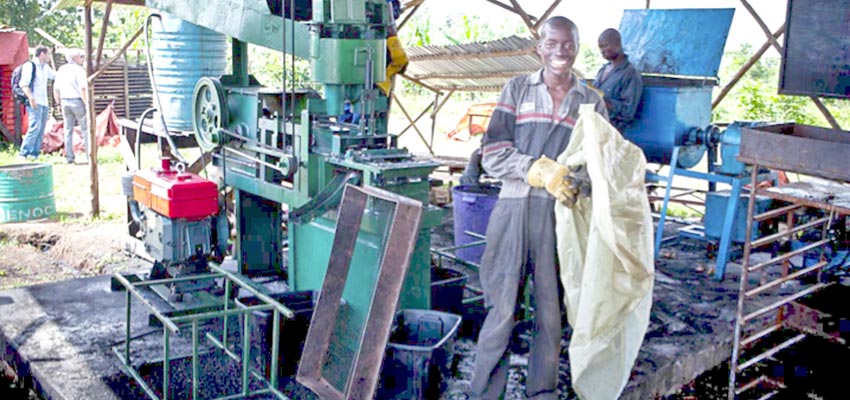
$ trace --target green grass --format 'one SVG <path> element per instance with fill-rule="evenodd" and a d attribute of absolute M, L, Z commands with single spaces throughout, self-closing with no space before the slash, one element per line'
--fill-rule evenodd
<path fill-rule="evenodd" d="M 702 218 L 703 214 L 693 209 L 684 206 L 679 204 L 672 203 L 668 205 L 667 211 L 667 215 L 673 217 L 685 219 L 697 219 Z"/>
<path fill-rule="evenodd" d="M 90 171 L 90 165 L 69 165 L 61 154 L 57 153 L 49 154 L 43 154 L 39 157 L 38 162 L 52 165 L 54 186 L 54 196 L 56 203 L 57 212 L 51 219 L 59 222 L 71 224 L 95 224 L 106 221 L 119 221 L 124 219 L 126 214 L 125 207 L 126 202 L 121 190 L 120 179 L 125 170 L 123 157 L 117 148 L 101 147 L 98 151 L 98 177 L 100 213 L 98 218 L 91 218 L 92 201 Z M 23 161 L 17 155 L 20 148 L 6 144 L 0 144 L 0 166 L 19 164 L 32 161 Z"/>

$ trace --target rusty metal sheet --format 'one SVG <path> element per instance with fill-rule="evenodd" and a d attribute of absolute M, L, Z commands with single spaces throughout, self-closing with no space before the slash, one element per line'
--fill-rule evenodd
<path fill-rule="evenodd" d="M 768 188 L 759 190 L 758 193 L 775 199 L 830 211 L 843 215 L 850 215 L 850 185 L 832 180 L 825 180 L 814 178 L 803 181 L 793 182 L 781 186 Z"/>
<path fill-rule="evenodd" d="M 308 334 L 296 379 L 325 399 L 373 399 L 393 317 L 396 309 L 404 278 L 409 265 L 421 219 L 422 203 L 376 188 L 347 185 L 340 208 L 330 261 Z M 356 260 L 357 246 L 363 245 L 362 235 L 364 230 L 375 229 L 371 224 L 376 216 L 380 218 L 389 217 L 385 229 L 378 229 L 382 242 L 381 254 L 371 266 L 375 273 L 371 287 L 363 287 L 363 275 L 351 276 L 352 262 Z M 352 310 L 345 296 L 352 293 L 353 286 L 360 295 L 371 289 L 371 297 L 365 317 Z M 387 203 L 393 205 L 391 214 L 386 208 Z M 381 203 L 385 209 L 375 205 Z"/>
<path fill-rule="evenodd" d="M 850 182 L 850 168 L 847 168 L 847 161 L 850 157 L 850 132 L 798 124 L 791 123 L 769 125 L 753 128 L 742 128 L 741 144 L 738 159 L 744 163 L 843 181 Z"/>
<path fill-rule="evenodd" d="M 619 28 L 622 38 L 623 49 L 637 69 L 645 73 L 686 76 L 716 77 L 735 9 L 730 8 L 725 9 L 643 9 L 625 10 Z"/>
<path fill-rule="evenodd" d="M 779 93 L 784 94 L 844 98 L 850 98 L 850 41 L 846 38 L 850 37 L 850 0 L 789 0 L 786 15 L 786 30 L 780 74 Z"/>

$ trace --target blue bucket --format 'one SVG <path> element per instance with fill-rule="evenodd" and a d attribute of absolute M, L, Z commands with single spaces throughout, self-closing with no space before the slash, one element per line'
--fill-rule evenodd
<path fill-rule="evenodd" d="M 500 187 L 487 185 L 475 186 L 461 186 L 452 187 L 454 230 L 454 246 L 460 246 L 480 240 L 463 232 L 469 231 L 485 235 L 490 216 L 500 193 Z M 457 249 L 455 253 L 457 257 L 468 262 L 479 264 L 486 246 L 481 245 L 465 248 Z"/>

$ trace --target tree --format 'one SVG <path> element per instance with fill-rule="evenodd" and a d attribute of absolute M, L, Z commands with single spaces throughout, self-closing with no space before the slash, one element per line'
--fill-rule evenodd
<path fill-rule="evenodd" d="M 73 9 L 65 9 L 48 12 L 59 0 L 4 0 L 4 6 L 0 8 L 0 21 L 20 30 L 27 32 L 30 47 L 47 41 L 35 32 L 35 28 L 41 28 L 67 46 L 71 46 L 78 43 L 82 43 L 82 22 L 80 13 Z"/>

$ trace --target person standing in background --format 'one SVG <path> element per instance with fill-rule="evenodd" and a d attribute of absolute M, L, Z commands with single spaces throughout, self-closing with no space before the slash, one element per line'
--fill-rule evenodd
<path fill-rule="evenodd" d="M 61 108 L 64 120 L 65 138 L 65 156 L 69 164 L 75 163 L 75 157 L 73 143 L 74 126 L 79 122 L 85 148 L 84 160 L 87 161 L 90 152 L 89 145 L 87 113 L 87 80 L 85 70 L 81 67 L 84 57 L 81 50 L 70 50 L 66 55 L 68 63 L 60 67 L 56 73 L 53 92 L 55 104 Z"/>
<path fill-rule="evenodd" d="M 19 85 L 27 97 L 28 130 L 23 140 L 19 156 L 28 159 L 37 159 L 40 153 L 44 133 L 49 112 L 48 104 L 47 83 L 55 78 L 55 72 L 49 63 L 50 59 L 50 50 L 44 46 L 38 46 L 35 50 L 35 56 L 32 63 L 27 63 L 23 66 Z"/>
<path fill-rule="evenodd" d="M 604 99 L 611 123 L 621 134 L 634 120 L 642 93 L 642 81 L 640 73 L 628 59 L 627 55 L 623 52 L 620 33 L 613 28 L 604 30 L 597 41 L 602 57 L 609 61 L 599 71 L 593 85 L 604 93 Z"/>

